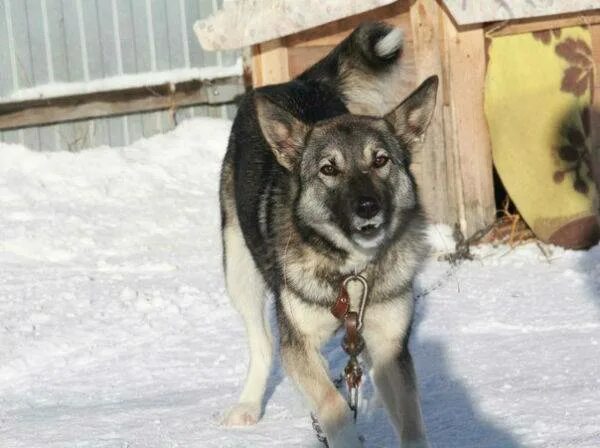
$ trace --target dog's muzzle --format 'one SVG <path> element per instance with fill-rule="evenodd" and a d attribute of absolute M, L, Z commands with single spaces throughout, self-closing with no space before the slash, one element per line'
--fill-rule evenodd
<path fill-rule="evenodd" d="M 355 243 L 364 248 L 370 249 L 378 246 L 383 240 L 385 236 L 384 225 L 383 227 L 384 221 L 383 213 L 379 211 L 373 217 L 366 219 L 360 216 L 355 216 L 352 221 L 352 238 Z"/>

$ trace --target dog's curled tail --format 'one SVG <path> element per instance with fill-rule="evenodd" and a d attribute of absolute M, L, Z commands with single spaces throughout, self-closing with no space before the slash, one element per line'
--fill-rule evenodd
<path fill-rule="evenodd" d="M 359 47 L 361 55 L 367 63 L 371 65 L 374 69 L 395 64 L 403 47 L 404 39 L 404 35 L 402 30 L 380 22 L 363 24 L 352 33 L 350 37 L 355 45 Z"/>
<path fill-rule="evenodd" d="M 326 83 L 337 90 L 351 112 L 377 115 L 387 112 L 397 103 L 398 99 L 393 97 L 399 74 L 399 61 L 405 39 L 402 30 L 381 22 L 363 24 L 356 29 L 345 39 L 327 56 L 298 77 L 308 82 L 312 80 Z"/>

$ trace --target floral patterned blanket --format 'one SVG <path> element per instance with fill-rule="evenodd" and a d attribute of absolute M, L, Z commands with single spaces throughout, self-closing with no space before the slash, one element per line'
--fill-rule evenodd
<path fill-rule="evenodd" d="M 598 124 L 598 111 L 593 110 L 594 74 L 590 32 L 585 26 L 492 38 L 488 48 L 489 61 L 486 82 L 485 107 L 492 143 L 494 164 L 508 192 L 522 216 L 540 239 L 566 247 L 577 248 L 588 247 L 600 238 L 600 229 L 596 218 L 598 194 L 594 181 L 600 174 L 594 159 L 599 148 L 592 141 L 592 123 Z"/>

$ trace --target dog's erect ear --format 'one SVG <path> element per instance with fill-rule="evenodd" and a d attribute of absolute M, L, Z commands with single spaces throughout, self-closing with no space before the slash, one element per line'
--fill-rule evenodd
<path fill-rule="evenodd" d="M 432 118 L 435 107 L 438 84 L 438 77 L 434 75 L 428 78 L 409 96 L 395 109 L 386 115 L 385 118 L 393 127 L 397 136 L 408 144 L 411 144 L 422 139 L 427 128 Z"/>
<path fill-rule="evenodd" d="M 263 95 L 257 94 L 254 99 L 259 123 L 264 136 L 271 147 L 276 158 L 279 163 L 288 170 L 293 171 L 299 162 L 309 128 L 306 124 L 299 120 L 290 113 L 281 107 L 275 104 Z"/>

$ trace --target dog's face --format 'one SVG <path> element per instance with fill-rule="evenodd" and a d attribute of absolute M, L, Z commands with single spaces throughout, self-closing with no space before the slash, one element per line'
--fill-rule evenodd
<path fill-rule="evenodd" d="M 404 214 L 415 208 L 417 197 L 415 186 L 409 171 L 411 145 L 421 138 L 429 123 L 434 109 L 438 78 L 430 78 L 394 110 L 383 118 L 357 116 L 348 114 L 318 123 L 311 128 L 265 98 L 257 97 L 256 102 L 258 118 L 261 128 L 279 163 L 299 178 L 296 216 L 338 247 L 348 250 L 356 249 L 373 252 L 395 233 L 401 223 Z"/>

